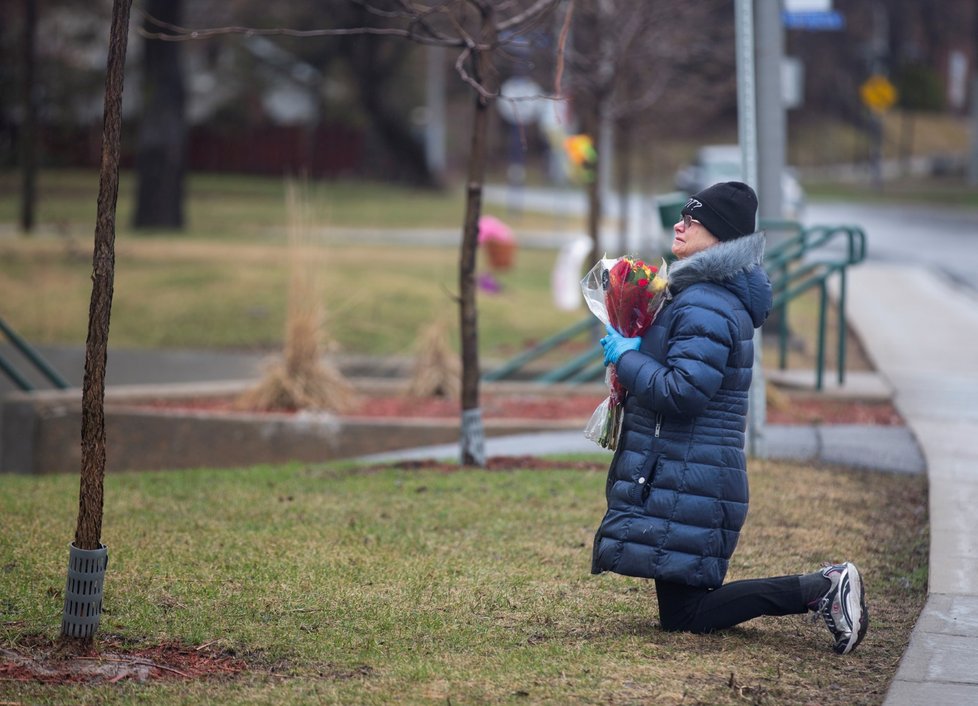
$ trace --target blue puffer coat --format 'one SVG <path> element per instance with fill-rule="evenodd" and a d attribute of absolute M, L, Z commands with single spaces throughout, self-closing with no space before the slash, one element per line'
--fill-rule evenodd
<path fill-rule="evenodd" d="M 674 264 L 668 273 L 671 298 L 643 337 L 639 350 L 626 352 L 617 363 L 618 376 L 627 390 L 621 436 L 609 471 L 606 490 L 608 510 L 595 536 L 591 573 L 608 571 L 708 588 L 721 586 L 748 510 L 748 484 L 744 451 L 748 392 L 752 375 L 754 330 L 765 321 L 772 303 L 771 285 L 763 268 L 764 236 L 759 233 L 712 246 Z"/>

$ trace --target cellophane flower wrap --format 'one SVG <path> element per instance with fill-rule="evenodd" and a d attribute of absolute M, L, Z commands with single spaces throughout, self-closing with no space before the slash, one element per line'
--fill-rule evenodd
<path fill-rule="evenodd" d="M 605 324 L 610 325 L 624 337 L 640 337 L 646 332 L 668 296 L 667 283 L 667 267 L 664 261 L 657 267 L 631 257 L 623 257 L 616 259 L 602 258 L 581 281 L 585 301 L 592 313 Z M 605 377 L 610 393 L 608 398 L 598 406 L 584 430 L 585 436 L 605 448 L 616 450 L 620 432 L 626 391 L 618 379 L 615 365 L 608 365 Z"/>

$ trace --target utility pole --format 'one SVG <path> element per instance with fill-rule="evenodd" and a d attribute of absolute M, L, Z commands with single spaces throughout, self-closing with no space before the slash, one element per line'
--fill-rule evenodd
<path fill-rule="evenodd" d="M 757 123 L 755 74 L 753 0 L 735 0 L 736 64 L 738 100 L 738 127 L 742 164 L 742 171 L 745 182 L 753 187 L 757 186 L 757 161 L 758 157 L 757 138 Z"/>
<path fill-rule="evenodd" d="M 754 23 L 753 0 L 735 0 L 736 65 L 738 98 L 738 127 L 742 161 L 742 172 L 747 183 L 756 188 L 758 183 L 758 146 L 757 91 L 755 83 Z M 754 349 L 753 380 L 749 393 L 747 440 L 747 453 L 754 458 L 766 455 L 765 432 L 766 406 L 766 388 L 761 361 L 762 339 L 758 329 L 754 335 Z"/>
<path fill-rule="evenodd" d="M 757 187 L 759 206 L 759 218 L 764 219 L 781 219 L 783 215 L 781 181 L 785 163 L 786 141 L 786 124 L 781 77 L 784 48 L 784 35 L 780 0 L 755 0 L 755 36 L 763 39 L 756 44 L 756 76 L 757 135 L 764 137 L 757 141 L 758 170 L 757 175 Z"/>

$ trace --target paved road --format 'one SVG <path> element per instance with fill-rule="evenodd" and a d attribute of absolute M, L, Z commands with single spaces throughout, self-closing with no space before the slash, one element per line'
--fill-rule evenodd
<path fill-rule="evenodd" d="M 867 235 L 867 255 L 869 260 L 905 264 L 909 266 L 921 265 L 933 268 L 957 283 L 963 284 L 978 292 L 978 209 L 974 209 L 913 205 L 883 205 L 851 204 L 836 202 L 816 203 L 809 206 L 804 220 L 806 224 L 855 224 L 863 228 Z"/>
<path fill-rule="evenodd" d="M 200 382 L 251 379 L 260 374 L 262 364 L 270 356 L 262 353 L 185 350 L 151 351 L 119 349 L 112 347 L 110 342 L 106 374 L 106 385 L 161 384 L 176 382 Z M 41 346 L 36 349 L 72 386 L 81 387 L 83 381 L 85 350 L 79 346 Z M 50 383 L 29 365 L 20 353 L 8 345 L 0 345 L 0 355 L 12 362 L 29 381 L 40 389 L 51 389 Z M 0 396 L 17 389 L 5 376 L 0 375 Z"/>
<path fill-rule="evenodd" d="M 867 233 L 868 259 L 932 267 L 951 279 L 978 291 L 978 209 L 914 204 L 874 204 L 833 201 L 816 201 L 809 204 L 802 220 L 805 225 L 858 225 Z M 632 198 L 628 206 L 634 225 L 628 238 L 642 249 L 652 246 L 659 247 L 671 240 L 671 232 L 658 224 L 654 200 Z M 517 201 L 526 209 L 570 215 L 582 215 L 586 206 L 582 193 L 550 189 L 526 189 Z M 555 247 L 568 239 L 571 234 L 549 233 L 521 238 L 521 245 Z M 499 208 L 514 202 L 508 188 L 489 184 L 485 191 L 485 202 Z M 609 253 L 620 249 L 616 233 L 607 236 Z M 605 198 L 611 216 L 619 206 L 618 198 Z"/>

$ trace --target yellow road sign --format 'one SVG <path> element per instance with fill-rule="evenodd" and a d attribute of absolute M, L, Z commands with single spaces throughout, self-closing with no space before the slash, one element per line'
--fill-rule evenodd
<path fill-rule="evenodd" d="M 860 96 L 865 106 L 877 112 L 883 112 L 889 109 L 895 102 L 897 98 L 897 91 L 891 82 L 882 75 L 873 75 L 860 86 Z"/>

